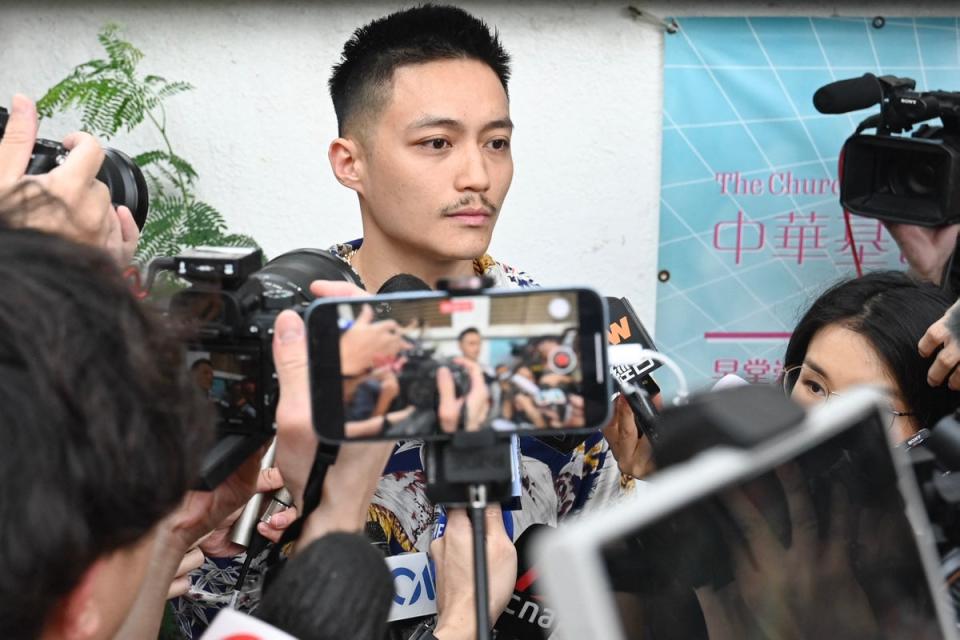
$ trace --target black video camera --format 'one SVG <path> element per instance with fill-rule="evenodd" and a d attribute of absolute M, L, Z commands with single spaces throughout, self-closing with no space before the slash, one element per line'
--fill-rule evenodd
<path fill-rule="evenodd" d="M 214 488 L 255 451 L 273 436 L 278 386 L 272 356 L 273 325 L 277 315 L 284 309 L 292 309 L 301 314 L 313 297 L 309 291 L 310 282 L 319 279 L 358 281 L 347 265 L 325 250 L 302 249 L 284 254 L 264 265 L 260 249 L 219 247 L 197 247 L 172 258 L 158 258 L 150 263 L 148 281 L 152 282 L 159 271 L 170 271 L 191 283 L 190 287 L 174 294 L 169 300 L 168 319 L 187 345 L 187 361 L 198 388 L 214 406 L 217 416 L 217 439 L 204 459 L 199 486 Z"/>
<path fill-rule="evenodd" d="M 823 114 L 847 113 L 880 104 L 881 112 L 865 119 L 843 146 L 840 165 L 841 204 L 852 213 L 891 222 L 936 227 L 960 222 L 960 93 L 943 91 L 916 92 L 914 79 L 875 75 L 869 73 L 859 78 L 838 81 L 820 88 L 814 95 L 814 106 Z M 942 126 L 920 125 L 909 137 L 897 135 L 912 130 L 914 125 L 935 118 L 942 120 Z M 876 135 L 862 134 L 866 129 L 875 129 Z"/>
<path fill-rule="evenodd" d="M 122 152 L 111 148 L 104 148 L 105 159 L 96 177 L 108 187 L 114 206 L 128 206 L 138 227 L 142 230 L 146 220 L 149 205 L 146 181 L 140 169 L 132 159 Z M 38 175 L 48 173 L 64 162 L 69 152 L 62 144 L 54 141 L 38 138 L 35 143 L 32 155 L 26 171 L 26 175 Z M 0 106 L 0 139 L 4 135 L 10 112 Z"/>
<path fill-rule="evenodd" d="M 423 348 L 418 345 L 409 351 L 403 353 L 406 359 L 397 377 L 400 389 L 398 397 L 394 404 L 397 409 L 412 405 L 416 408 L 436 411 L 439 404 L 439 396 L 436 379 L 438 370 L 442 365 L 451 371 L 457 398 L 466 395 L 470 388 L 470 380 L 467 370 L 449 359 L 438 359 L 434 357 L 433 350 Z"/>

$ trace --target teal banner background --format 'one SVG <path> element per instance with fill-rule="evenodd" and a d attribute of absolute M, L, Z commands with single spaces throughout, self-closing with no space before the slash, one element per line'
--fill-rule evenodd
<path fill-rule="evenodd" d="M 854 217 L 852 238 L 846 233 L 838 200 L 837 161 L 842 143 L 875 108 L 846 115 L 820 115 L 812 105 L 812 94 L 823 84 L 867 73 L 912 77 L 920 90 L 960 90 L 960 26 L 956 18 L 932 19 L 886 18 L 881 28 L 874 27 L 873 18 L 679 18 L 680 32 L 665 37 L 663 150 L 656 341 L 659 349 L 679 362 L 692 388 L 701 388 L 730 372 L 753 382 L 772 382 L 777 378 L 789 333 L 806 307 L 827 285 L 854 274 L 852 250 L 856 250 L 866 270 L 906 268 L 894 241 L 876 220 Z M 658 379 L 668 394 L 676 385 L 662 369 Z"/>

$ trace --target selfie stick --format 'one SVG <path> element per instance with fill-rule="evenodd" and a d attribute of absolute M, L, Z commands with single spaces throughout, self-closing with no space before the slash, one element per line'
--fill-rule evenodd
<path fill-rule="evenodd" d="M 479 484 L 470 486 L 470 500 L 469 512 L 472 520 L 475 592 L 476 596 L 475 600 L 477 621 L 477 640 L 486 640 L 490 639 L 490 629 L 488 616 L 489 606 L 488 580 L 485 541 L 485 510 L 487 506 L 487 485 Z"/>
<path fill-rule="evenodd" d="M 424 446 L 424 470 L 426 474 L 427 495 L 434 503 L 466 507 L 472 524 L 477 640 L 491 640 L 486 544 L 486 508 L 490 504 L 511 498 L 513 464 L 510 439 L 487 427 L 477 431 L 455 431 L 449 441 L 426 442 Z M 494 283 L 486 278 L 464 278 L 438 282 L 437 290 L 446 290 L 451 296 L 480 294 Z"/>

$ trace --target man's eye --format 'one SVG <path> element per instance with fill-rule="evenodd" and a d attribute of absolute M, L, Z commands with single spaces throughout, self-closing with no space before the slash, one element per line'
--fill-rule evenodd
<path fill-rule="evenodd" d="M 499 151 L 505 150 L 510 147 L 510 141 L 506 139 L 495 139 L 489 142 L 492 149 Z"/>
<path fill-rule="evenodd" d="M 419 144 L 425 147 L 432 150 L 442 150 L 452 146 L 448 141 L 442 138 L 433 139 L 427 140 Z"/>

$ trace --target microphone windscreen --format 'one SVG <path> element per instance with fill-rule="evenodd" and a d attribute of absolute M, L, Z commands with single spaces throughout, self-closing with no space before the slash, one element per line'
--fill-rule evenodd
<path fill-rule="evenodd" d="M 363 535 L 347 533 L 330 533 L 308 544 L 289 560 L 264 595 L 256 612 L 258 618 L 298 638 L 316 638 L 322 629 L 324 638 L 382 638 L 386 635 L 387 617 L 394 593 L 393 580 L 381 554 Z"/>
<path fill-rule="evenodd" d="M 837 81 L 826 85 L 817 90 L 813 97 L 813 104 L 820 113 L 827 114 L 842 114 L 867 108 L 880 103 L 883 97 L 882 89 L 879 81 L 875 75 L 868 73 L 861 77 Z"/>
<path fill-rule="evenodd" d="M 393 276 L 383 283 L 377 294 L 417 291 L 430 291 L 431 287 L 421 279 L 409 274 L 402 273 Z"/>

